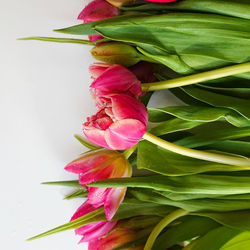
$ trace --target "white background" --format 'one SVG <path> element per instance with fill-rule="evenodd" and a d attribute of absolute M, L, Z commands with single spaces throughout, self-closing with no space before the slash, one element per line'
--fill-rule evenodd
<path fill-rule="evenodd" d="M 80 23 L 75 19 L 87 1 L 79 0 L 70 1 L 66 0 L 19 0 L 5 1 L 1 0 L 0 17 L 0 109 L 1 114 L 0 129 L 0 153 L 1 173 L 0 190 L 1 194 L 0 225 L 1 249 L 8 250 L 63 250 L 86 249 L 86 244 L 77 245 L 79 238 L 75 236 L 73 231 L 64 232 L 56 235 L 30 242 L 25 242 L 27 238 L 67 222 L 76 209 L 84 201 L 80 199 L 69 201 L 62 200 L 65 194 L 70 193 L 70 188 L 39 185 L 44 181 L 74 179 L 78 177 L 64 171 L 63 167 L 86 149 L 73 138 L 74 133 L 81 133 L 82 122 L 90 115 L 96 111 L 88 91 L 90 80 L 87 67 L 94 61 L 89 54 L 90 47 L 82 45 L 62 44 L 33 41 L 17 41 L 16 38 L 36 35 L 45 36 L 65 36 L 52 32 L 53 29 L 65 27 Z M 164 92 L 156 97 L 166 100 Z M 168 101 L 172 102 L 172 97 L 168 97 Z M 151 104 L 155 104 L 156 96 Z"/>

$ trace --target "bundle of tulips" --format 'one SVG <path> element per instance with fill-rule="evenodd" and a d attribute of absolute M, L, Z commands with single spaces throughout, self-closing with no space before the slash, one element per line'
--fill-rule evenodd
<path fill-rule="evenodd" d="M 89 242 L 89 250 L 147 249 L 162 250 L 166 249 L 205 250 L 250 250 L 250 157 L 250 86 L 250 15 L 250 0 L 164 0 L 140 1 L 132 0 L 94 0 L 85 7 L 78 17 L 85 23 L 55 31 L 68 34 L 89 35 L 89 40 L 69 38 L 31 37 L 23 39 L 82 44 L 92 46 L 91 53 L 99 62 L 90 66 L 90 73 L 93 81 L 89 89 L 97 106 L 97 113 L 87 119 L 83 126 L 84 137 L 75 136 L 89 151 L 67 165 L 64 170 L 78 174 L 79 180 L 50 182 L 45 184 L 72 186 L 77 189 L 66 199 L 81 198 L 84 202 L 73 216 L 70 222 L 29 239 L 35 239 L 66 230 L 75 229 L 76 234 L 81 235 L 81 242 Z M 183 106 L 171 106 L 160 108 L 146 108 L 153 92 L 167 89 L 183 102 Z"/>

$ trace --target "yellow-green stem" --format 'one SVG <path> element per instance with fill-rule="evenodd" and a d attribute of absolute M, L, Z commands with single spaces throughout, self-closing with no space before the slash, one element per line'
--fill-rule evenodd
<path fill-rule="evenodd" d="M 180 146 L 173 143 L 168 142 L 148 132 L 146 132 L 143 137 L 144 139 L 149 141 L 165 149 L 181 155 L 203 160 L 214 162 L 231 165 L 250 167 L 250 159 L 248 158 L 233 157 L 233 156 L 224 155 L 208 152 L 192 149 Z"/>
<path fill-rule="evenodd" d="M 201 73 L 191 75 L 183 77 L 173 79 L 169 80 L 150 83 L 142 83 L 141 85 L 142 89 L 144 92 L 148 91 L 152 91 L 166 89 L 174 88 L 189 85 L 206 81 L 212 80 L 229 76 L 242 73 L 250 72 L 250 62 L 246 62 L 248 63 L 244 63 L 226 67 Z"/>
<path fill-rule="evenodd" d="M 131 156 L 136 149 L 137 147 L 137 145 L 134 146 L 128 149 L 123 152 L 124 157 L 127 159 Z"/>
<path fill-rule="evenodd" d="M 184 216 L 188 214 L 188 211 L 181 209 L 179 209 L 173 212 L 168 215 L 157 224 L 151 233 L 148 239 L 144 248 L 144 250 L 151 250 L 154 243 L 156 239 L 160 233 L 165 227 L 176 219 L 180 217 Z"/>

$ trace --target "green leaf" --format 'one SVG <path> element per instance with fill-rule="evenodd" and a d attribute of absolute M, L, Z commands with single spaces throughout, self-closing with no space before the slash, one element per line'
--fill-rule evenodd
<path fill-rule="evenodd" d="M 183 90 L 188 94 L 194 98 L 195 98 L 201 101 L 216 107 L 228 108 L 233 110 L 237 112 L 242 115 L 249 120 L 250 118 L 250 109 L 248 108 L 250 105 L 250 101 L 248 100 L 241 99 L 236 97 L 228 96 L 216 93 L 206 90 L 203 88 L 193 86 L 189 86 L 187 87 L 183 87 L 182 90 Z"/>
<path fill-rule="evenodd" d="M 158 4 L 151 3 L 139 5 L 122 7 L 121 10 L 132 11 L 160 11 L 164 10 L 179 11 L 197 11 L 202 12 L 215 13 L 250 19 L 250 8 L 248 0 L 213 0 L 211 3 L 211 0 L 184 0 L 179 2 L 171 4 L 167 3 L 167 4 L 162 3 Z"/>
<path fill-rule="evenodd" d="M 186 216 L 182 218 L 181 219 L 181 223 L 176 225 L 169 228 L 157 238 L 152 249 L 153 250 L 164 250 L 174 245 L 193 238 L 199 236 L 201 236 L 205 234 L 209 231 L 219 226 L 219 224 L 208 218 L 205 218 L 197 216 Z"/>
<path fill-rule="evenodd" d="M 92 143 L 85 138 L 82 138 L 84 137 L 78 135 L 74 135 L 74 136 L 80 143 L 86 147 L 91 150 L 97 150 L 103 148 L 99 146 Z"/>
<path fill-rule="evenodd" d="M 138 144 L 137 165 L 139 169 L 146 169 L 163 175 L 174 176 L 188 175 L 205 172 L 214 171 L 232 171 L 249 170 L 249 167 L 228 165 L 211 162 L 196 159 L 180 155 L 169 151 L 161 147 L 147 141 L 143 141 Z"/>
<path fill-rule="evenodd" d="M 80 185 L 78 180 L 74 180 L 70 181 L 62 181 L 48 182 L 44 182 L 40 184 L 48 185 L 52 185 L 63 186 L 67 186 L 76 187 L 78 188 L 82 186 Z"/>
<path fill-rule="evenodd" d="M 163 121 L 169 119 L 169 115 L 174 116 L 183 120 L 189 121 L 204 122 L 211 122 L 220 120 L 225 119 L 230 123 L 237 126 L 250 126 L 250 121 L 239 115 L 235 112 L 229 109 L 223 108 L 218 108 L 199 106 L 172 106 L 174 107 L 158 108 L 148 108 L 149 116 L 149 120 L 155 122 Z"/>
<path fill-rule="evenodd" d="M 138 199 L 141 201 L 145 202 L 149 202 L 181 208 L 187 211 L 193 212 L 200 211 L 214 211 L 218 212 L 235 211 L 239 210 L 250 209 L 250 199 L 223 199 L 222 197 L 218 199 L 214 198 L 209 198 L 189 200 L 181 200 L 177 201 L 169 199 L 168 198 L 154 192 L 155 191 L 148 190 L 142 191 L 134 190 L 129 191 Z"/>
<path fill-rule="evenodd" d="M 249 209 L 247 210 L 236 211 L 230 212 L 197 212 L 195 213 L 196 215 L 208 217 L 223 225 L 238 229 L 250 231 L 250 211 Z"/>
<path fill-rule="evenodd" d="M 250 177 L 240 176 L 213 175 L 196 174 L 197 175 L 177 176 L 170 176 L 156 175 L 144 177 L 120 178 L 115 178 L 102 180 L 88 184 L 88 186 L 97 187 L 132 187 L 147 188 L 162 191 L 167 191 L 179 193 L 185 193 L 218 194 L 224 195 L 250 193 Z"/>
<path fill-rule="evenodd" d="M 155 127 L 149 130 L 149 132 L 157 136 L 163 135 L 179 131 L 188 130 L 186 129 L 191 129 L 198 126 L 202 124 L 201 122 L 189 121 L 185 121 L 178 118 L 176 118 L 163 122 Z"/>
<path fill-rule="evenodd" d="M 82 198 L 87 196 L 88 194 L 87 190 L 83 189 L 78 189 L 80 190 L 77 190 L 70 194 L 65 197 L 64 196 L 64 200 L 70 200 L 76 198 Z"/>
<path fill-rule="evenodd" d="M 88 40 L 79 39 L 67 38 L 62 38 L 46 37 L 28 37 L 24 38 L 20 38 L 17 40 L 30 40 L 45 41 L 49 42 L 66 43 L 82 44 L 89 45 L 95 45 L 95 43 Z"/>
<path fill-rule="evenodd" d="M 220 250 L 238 250 L 243 249 L 241 250 L 248 249 L 250 245 L 250 232 L 242 232 L 233 238 L 224 245 L 222 247 Z"/>
<path fill-rule="evenodd" d="M 223 140 L 234 139 L 242 138 L 250 136 L 250 129 L 249 127 L 241 128 L 233 128 L 233 127 L 216 129 L 206 128 L 203 127 L 201 131 L 192 136 L 189 136 L 174 142 L 175 144 L 180 145 L 186 147 L 192 148 L 204 146 L 211 144 L 216 143 Z"/>
<path fill-rule="evenodd" d="M 242 232 L 240 231 L 235 229 L 224 227 L 220 227 L 212 230 L 198 240 L 191 249 L 192 250 L 199 250 L 203 249 L 210 250 L 220 250 L 223 245 L 228 241 L 235 237 L 236 236 Z"/>

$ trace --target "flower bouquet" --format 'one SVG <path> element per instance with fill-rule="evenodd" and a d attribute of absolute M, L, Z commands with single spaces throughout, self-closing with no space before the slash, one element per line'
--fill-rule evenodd
<path fill-rule="evenodd" d="M 49 182 L 43 183 L 51 185 L 74 186 L 75 190 L 67 199 L 79 198 L 84 202 L 71 218 L 70 222 L 28 239 L 32 240 L 74 228 L 76 234 L 81 236 L 80 242 L 89 242 L 88 250 L 142 249 L 149 250 L 179 249 L 188 250 L 250 250 L 250 84 L 250 0 L 179 0 L 154 0 L 150 1 L 122 0 L 94 0 L 85 7 L 78 17 L 84 23 L 54 31 L 72 35 L 88 35 L 88 40 L 72 38 L 38 37 L 23 38 L 23 40 L 39 40 L 43 41 L 81 44 L 91 46 L 91 54 L 98 61 L 89 67 L 91 78 L 90 93 L 98 111 L 83 123 L 83 135 L 74 137 L 89 150 L 65 166 L 65 170 L 79 175 L 77 180 Z M 167 89 L 181 101 L 184 105 L 156 108 L 147 106 L 153 92 Z"/>

